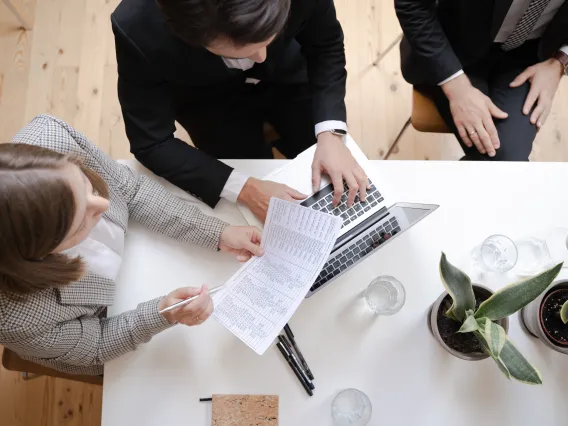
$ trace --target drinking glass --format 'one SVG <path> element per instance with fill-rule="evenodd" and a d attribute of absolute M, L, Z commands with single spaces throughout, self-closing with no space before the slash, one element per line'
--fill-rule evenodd
<path fill-rule="evenodd" d="M 485 270 L 492 272 L 504 273 L 512 269 L 517 262 L 518 256 L 517 248 L 514 242 L 509 238 L 503 235 L 491 235 L 480 245 L 474 248 L 472 252 L 472 256 L 475 263 Z"/>
<path fill-rule="evenodd" d="M 382 315 L 392 315 L 398 312 L 403 306 L 405 302 L 405 290 L 402 284 L 392 276 L 379 276 L 371 281 L 365 292 L 365 298 L 368 305 L 375 314 Z"/>
<path fill-rule="evenodd" d="M 526 238 L 516 242 L 518 253 L 518 261 L 515 270 L 519 275 L 528 276 L 537 274 L 541 272 L 552 265 L 552 258 L 546 241 L 535 238 Z"/>
<path fill-rule="evenodd" d="M 367 395 L 361 391 L 356 389 L 345 389 L 338 394 L 334 399 L 332 403 L 332 415 L 335 426 L 363 426 L 367 425 L 371 417 L 372 411 L 372 405 Z"/>
<path fill-rule="evenodd" d="M 555 228 L 549 229 L 544 238 L 551 257 L 552 263 L 556 264 L 560 262 L 564 262 L 563 268 L 568 268 L 568 228 L 557 227 Z"/>

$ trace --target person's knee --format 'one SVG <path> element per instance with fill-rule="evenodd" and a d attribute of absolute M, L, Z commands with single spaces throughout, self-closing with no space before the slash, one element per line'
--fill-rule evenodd
<path fill-rule="evenodd" d="M 496 126 L 500 142 L 500 146 L 496 151 L 496 155 L 489 159 L 493 161 L 528 161 L 537 131 L 535 126 L 530 123 L 529 117 L 520 114 L 520 116 L 510 116 L 506 119 L 496 123 Z"/>

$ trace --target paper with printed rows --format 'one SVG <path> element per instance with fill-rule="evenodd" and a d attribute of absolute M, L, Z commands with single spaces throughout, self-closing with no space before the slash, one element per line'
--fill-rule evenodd
<path fill-rule="evenodd" d="M 229 279 L 222 291 L 214 295 L 215 308 L 213 317 L 261 356 L 273 342 L 299 306 L 320 272 L 328 258 L 340 231 L 342 222 L 340 218 L 326 213 L 322 213 L 281 199 L 272 198 L 270 202 L 261 242 L 264 252 L 263 257 L 254 257 Z"/>

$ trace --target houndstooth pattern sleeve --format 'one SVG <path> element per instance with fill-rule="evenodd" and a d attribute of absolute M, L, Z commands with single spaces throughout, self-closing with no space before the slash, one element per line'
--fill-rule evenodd
<path fill-rule="evenodd" d="M 136 309 L 117 316 L 102 319 L 97 316 L 86 315 L 60 322 L 46 329 L 39 320 L 34 326 L 29 324 L 19 332 L 12 330 L 10 339 L 3 338 L 3 343 L 23 356 L 32 355 L 33 362 L 75 374 L 89 374 L 98 373 L 106 362 L 136 349 L 138 345 L 148 342 L 154 335 L 172 326 L 158 311 L 158 304 L 161 298 L 157 298 L 138 305 Z"/>
<path fill-rule="evenodd" d="M 214 217 L 203 214 L 198 207 L 175 197 L 159 184 L 145 176 L 137 174 L 128 167 L 109 158 L 83 135 L 62 120 L 46 115 L 39 115 L 13 139 L 16 141 L 40 145 L 64 153 L 70 152 L 83 158 L 86 166 L 95 170 L 108 183 L 110 188 L 116 190 L 127 205 L 130 217 L 154 231 L 180 241 L 193 243 L 211 250 L 217 249 L 221 234 L 228 224 Z"/>

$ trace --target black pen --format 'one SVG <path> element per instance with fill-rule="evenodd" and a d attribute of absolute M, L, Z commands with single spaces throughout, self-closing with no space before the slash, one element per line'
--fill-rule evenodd
<path fill-rule="evenodd" d="M 314 380 L 314 377 L 305 360 L 295 341 L 294 336 L 291 329 L 287 323 L 284 327 L 284 330 L 294 349 L 299 358 L 302 365 L 308 377 L 312 380 Z"/>
<path fill-rule="evenodd" d="M 301 364 L 295 356 L 290 344 L 285 336 L 279 335 L 278 338 L 279 340 L 290 354 L 292 361 L 300 372 L 304 380 L 313 391 L 315 387 L 307 375 Z"/>
<path fill-rule="evenodd" d="M 298 379 L 302 384 L 309 396 L 313 396 L 313 392 L 312 391 L 308 385 L 304 380 L 300 372 L 297 368 L 293 363 L 291 359 L 290 355 L 284 346 L 281 342 L 278 342 L 277 345 L 278 348 L 296 375 Z"/>

